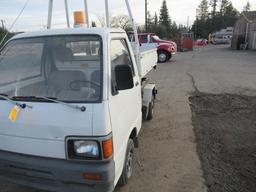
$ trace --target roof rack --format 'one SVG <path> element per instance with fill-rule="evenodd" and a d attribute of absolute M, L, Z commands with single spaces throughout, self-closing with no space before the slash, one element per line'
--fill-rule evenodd
<path fill-rule="evenodd" d="M 129 0 L 124 0 L 126 4 L 126 7 L 128 11 L 129 16 L 131 20 L 135 38 L 136 47 L 135 52 L 137 63 L 141 62 L 140 61 L 139 56 L 140 58 L 139 44 L 137 28 L 134 17 L 133 18 L 132 10 L 130 5 Z M 49 0 L 48 15 L 47 25 L 47 29 L 51 29 L 52 21 L 53 3 L 54 0 Z M 105 27 L 109 28 L 111 27 L 110 23 L 109 8 L 109 0 L 105 0 L 105 15 L 106 25 Z M 89 14 L 88 9 L 88 5 L 87 0 L 83 0 L 84 2 L 84 11 L 86 15 L 85 21 L 88 28 L 90 27 Z M 69 0 L 64 0 L 66 17 L 67 25 L 68 28 L 70 28 L 69 12 L 68 1 Z"/>

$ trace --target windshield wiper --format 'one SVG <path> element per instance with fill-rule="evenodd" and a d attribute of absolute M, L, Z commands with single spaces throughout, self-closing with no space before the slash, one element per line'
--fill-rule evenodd
<path fill-rule="evenodd" d="M 27 107 L 31 109 L 33 108 L 33 107 L 24 103 L 25 104 L 22 104 L 13 100 L 8 97 L 8 95 L 0 93 L 0 98 L 1 98 L 9 102 L 14 105 L 20 107 L 18 108 L 25 109 Z"/>
<path fill-rule="evenodd" d="M 43 100 L 50 101 L 56 103 L 61 104 L 68 107 L 79 110 L 79 111 L 84 112 L 86 111 L 86 108 L 84 106 L 80 107 L 80 106 L 67 103 L 60 101 L 56 98 L 52 97 L 46 97 L 42 96 L 36 97 L 38 96 L 17 96 L 13 98 L 16 99 L 23 99 L 38 100 Z"/>
<path fill-rule="evenodd" d="M 63 105 L 71 108 L 80 110 L 81 112 L 85 112 L 86 110 L 86 108 L 84 106 L 80 107 L 80 106 L 67 103 L 60 101 L 56 98 L 48 97 L 43 97 L 41 96 L 37 98 L 41 99 L 40 98 L 50 101 L 60 104 L 61 104 Z"/>

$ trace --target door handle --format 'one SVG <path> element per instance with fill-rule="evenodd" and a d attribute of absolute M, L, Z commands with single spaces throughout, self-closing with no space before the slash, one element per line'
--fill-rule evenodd
<path fill-rule="evenodd" d="M 136 88 L 139 84 L 139 83 L 138 80 L 135 84 Z"/>

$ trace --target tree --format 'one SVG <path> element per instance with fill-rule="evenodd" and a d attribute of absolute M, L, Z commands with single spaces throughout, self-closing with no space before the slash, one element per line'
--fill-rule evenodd
<path fill-rule="evenodd" d="M 173 38 L 178 36 L 179 32 L 178 26 L 177 25 L 175 21 L 174 21 L 171 26 L 171 37 Z"/>
<path fill-rule="evenodd" d="M 204 17 L 199 17 L 194 23 L 192 27 L 192 31 L 194 31 L 196 37 L 207 38 L 209 33 L 213 33 L 222 29 L 233 26 L 237 20 L 239 15 L 239 13 L 233 6 L 231 1 L 227 0 L 221 0 L 220 3 L 220 8 L 219 13 L 217 10 L 214 16 L 206 18 Z M 201 6 L 205 4 L 205 1 L 203 4 L 203 0 L 202 1 L 199 7 L 202 8 L 199 10 L 203 11 L 202 7 L 207 7 L 205 6 Z M 211 5 L 215 2 L 211 1 Z M 203 15 L 205 14 L 200 14 Z"/>
<path fill-rule="evenodd" d="M 220 9 L 220 14 L 222 17 L 225 13 L 226 8 L 228 7 L 230 3 L 229 0 L 221 0 Z"/>
<path fill-rule="evenodd" d="M 169 13 L 169 9 L 168 11 L 166 0 L 163 0 L 162 5 L 160 10 L 159 23 L 161 26 L 161 30 L 166 32 L 164 32 L 163 36 L 167 38 L 170 38 L 171 34 L 171 19 Z M 165 30 L 164 29 L 165 27 Z"/>
<path fill-rule="evenodd" d="M 155 13 L 154 20 L 154 24 L 157 25 L 158 25 L 158 17 L 156 11 Z"/>
<path fill-rule="evenodd" d="M 119 16 L 112 17 L 111 22 L 111 27 L 117 28 L 121 28 L 128 32 L 128 31 L 132 30 L 132 26 L 131 21 L 129 16 L 125 15 L 117 15 Z"/>
<path fill-rule="evenodd" d="M 212 7 L 212 13 L 211 14 L 214 19 L 215 15 L 216 17 L 217 7 L 218 0 L 211 0 L 210 3 L 210 4 Z"/>
<path fill-rule="evenodd" d="M 170 27 L 171 23 L 171 19 L 169 15 L 169 12 L 167 7 L 166 0 L 163 0 L 162 6 L 160 10 L 159 22 L 161 25 L 168 26 Z"/>
<path fill-rule="evenodd" d="M 105 16 L 100 14 L 98 14 L 99 15 L 96 15 L 99 23 L 100 23 L 101 28 L 102 27 L 106 26 Z"/>
<path fill-rule="evenodd" d="M 151 14 L 149 11 L 147 15 L 147 19 L 148 29 L 146 30 L 151 31 L 152 31 L 152 29 L 155 25 L 155 19 Z"/>
<path fill-rule="evenodd" d="M 251 10 L 251 5 L 249 1 L 247 1 L 247 3 L 243 9 L 243 11 L 247 12 Z"/>
<path fill-rule="evenodd" d="M 200 19 L 205 21 L 205 19 L 206 21 L 209 15 L 208 9 L 209 7 L 209 2 L 206 0 L 202 0 L 199 6 L 200 12 Z"/>
<path fill-rule="evenodd" d="M 5 43 L 6 42 L 15 34 L 11 33 L 5 29 L 1 27 L 0 28 L 0 43 L 2 42 L 2 44 L 0 44 L 0 45 L 0 49 Z"/>

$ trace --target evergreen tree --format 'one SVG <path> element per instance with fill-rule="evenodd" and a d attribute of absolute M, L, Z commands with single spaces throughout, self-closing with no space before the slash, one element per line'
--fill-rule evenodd
<path fill-rule="evenodd" d="M 208 18 L 209 14 L 208 10 L 209 6 L 209 2 L 206 0 L 201 0 L 201 2 L 199 6 L 200 12 L 200 19 L 204 21 Z"/>
<path fill-rule="evenodd" d="M 250 2 L 248 0 L 247 3 L 243 9 L 243 11 L 247 11 L 246 12 L 250 11 L 251 7 Z"/>
<path fill-rule="evenodd" d="M 161 30 L 161 31 L 165 31 L 164 32 L 163 36 L 167 38 L 170 38 L 171 36 L 171 20 L 167 6 L 166 0 L 163 0 L 161 9 L 160 10 L 159 22 Z"/>
<path fill-rule="evenodd" d="M 0 28 L 0 43 L 2 42 L 2 44 L 0 46 L 0 48 L 15 34 L 11 33 L 5 29 L 1 27 Z M 4 39 L 3 43 L 2 41 L 3 39 Z"/>
<path fill-rule="evenodd" d="M 173 38 L 178 36 L 179 34 L 179 30 L 177 25 L 175 21 L 172 23 L 171 30 L 171 37 Z"/>
<path fill-rule="evenodd" d="M 221 0 L 220 9 L 220 14 L 222 17 L 225 13 L 226 8 L 228 7 L 230 3 L 229 0 Z"/>
<path fill-rule="evenodd" d="M 216 13 L 215 17 L 209 17 L 206 19 L 203 17 L 199 17 L 194 23 L 192 27 L 192 31 L 194 31 L 196 37 L 204 38 L 208 38 L 207 37 L 209 33 L 213 33 L 220 30 L 221 29 L 225 29 L 223 28 L 234 26 L 234 25 L 237 20 L 239 16 L 239 12 L 234 8 L 230 0 L 221 0 L 220 3 L 220 11 Z M 202 3 L 202 1 L 200 5 L 204 4 Z M 198 6 L 201 7 L 203 6 Z"/>
<path fill-rule="evenodd" d="M 158 24 L 158 17 L 156 12 L 155 11 L 154 22 L 155 26 L 159 25 Z"/>
<path fill-rule="evenodd" d="M 213 18 L 215 17 L 217 12 L 217 8 L 218 0 L 211 0 L 210 4 L 212 7 L 212 13 L 211 14 Z"/>
<path fill-rule="evenodd" d="M 169 15 L 169 12 L 167 7 L 166 0 L 163 0 L 162 6 L 160 10 L 159 22 L 161 25 L 170 26 L 171 24 L 171 19 Z"/>

